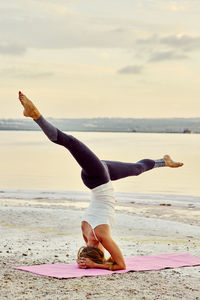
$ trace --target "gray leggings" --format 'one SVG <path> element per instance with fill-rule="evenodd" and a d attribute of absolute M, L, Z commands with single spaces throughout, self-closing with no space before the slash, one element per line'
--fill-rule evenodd
<path fill-rule="evenodd" d="M 82 179 L 85 185 L 90 189 L 92 189 L 96 187 L 106 183 L 110 180 L 116 180 L 130 176 L 136 176 L 142 173 L 151 169 L 155 167 L 155 161 L 150 159 L 145 159 L 141 160 L 136 163 L 129 163 L 114 161 L 100 160 L 87 146 L 77 139 L 71 135 L 66 134 L 55 127 L 50 123 L 41 115 L 40 118 L 35 121 L 40 127 L 50 140 L 55 143 L 63 146 L 70 151 L 70 152 L 82 169 L 81 174 Z"/>

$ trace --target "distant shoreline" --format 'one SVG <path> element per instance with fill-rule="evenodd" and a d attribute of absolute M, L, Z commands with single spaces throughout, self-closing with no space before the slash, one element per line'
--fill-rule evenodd
<path fill-rule="evenodd" d="M 155 133 L 162 134 L 160 133 L 169 134 L 200 134 L 200 132 L 188 132 L 170 131 L 127 131 L 105 130 L 106 131 L 100 130 L 75 130 L 69 129 L 71 130 L 64 130 L 62 131 L 77 132 L 90 132 L 107 133 L 130 133 L 134 134 L 141 133 Z M 0 127 L 0 131 L 30 131 L 34 132 L 36 131 L 40 131 L 40 128 L 39 130 L 35 129 L 15 129 L 17 128 L 1 129 Z"/>
<path fill-rule="evenodd" d="M 63 131 L 84 132 L 109 132 L 150 133 L 185 133 L 189 134 L 194 133 L 200 133 L 200 118 L 187 118 L 148 119 L 126 118 L 79 118 L 75 119 L 59 118 L 48 118 L 46 119 L 56 127 Z M 23 118 L 25 119 L 0 119 L 0 130 L 9 130 L 32 131 L 36 131 L 40 130 L 36 123 L 29 119 Z"/>

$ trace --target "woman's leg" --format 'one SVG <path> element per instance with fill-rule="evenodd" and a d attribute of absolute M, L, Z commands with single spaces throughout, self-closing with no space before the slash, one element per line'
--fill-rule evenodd
<path fill-rule="evenodd" d="M 111 180 L 116 180 L 127 177 L 132 176 L 137 176 L 142 173 L 146 171 L 151 170 L 155 165 L 155 161 L 153 160 L 148 159 L 144 159 L 142 160 L 141 160 L 136 163 L 130 163 L 115 161 L 107 161 L 103 160 L 102 162 L 107 166 Z"/>
<path fill-rule="evenodd" d="M 142 173 L 157 167 L 168 167 L 175 168 L 180 167 L 184 164 L 182 163 L 173 161 L 169 155 L 164 155 L 163 159 L 153 160 L 149 159 L 145 159 L 141 160 L 136 163 L 130 163 L 114 161 L 106 161 L 104 160 L 102 161 L 107 167 L 110 177 L 111 180 L 116 180 L 130 176 L 136 176 L 141 174 Z"/>
<path fill-rule="evenodd" d="M 170 157 L 166 155 L 163 160 L 154 161 L 149 159 L 145 159 L 138 162 L 134 164 L 132 163 L 127 163 L 107 161 L 100 161 L 96 155 L 86 146 L 81 142 L 72 136 L 64 133 L 56 128 L 46 120 L 42 117 L 40 113 L 31 101 L 24 95 L 20 91 L 19 98 L 21 102 L 24 107 L 24 116 L 33 118 L 35 122 L 39 125 L 44 132 L 51 141 L 67 148 L 82 168 L 82 179 L 86 186 L 91 189 L 108 182 L 110 179 L 115 180 L 126 177 L 131 176 L 135 176 L 140 174 L 153 168 L 153 167 L 163 165 L 163 161 L 165 166 L 175 167 L 182 166 L 182 163 L 177 163 L 172 161 Z"/>
<path fill-rule="evenodd" d="M 25 109 L 24 115 L 32 117 L 37 124 L 38 124 L 45 134 L 51 141 L 55 143 L 63 146 L 68 149 L 73 156 L 76 160 L 82 169 L 82 178 L 87 187 L 91 188 L 95 188 L 95 187 L 108 182 L 110 180 L 108 172 L 104 165 L 94 153 L 85 145 L 80 141 L 74 137 L 66 134 L 55 127 L 50 123 L 38 112 L 38 114 L 31 112 L 31 104 L 35 112 L 36 108 L 32 103 L 25 95 L 21 94 L 20 100 Z"/>

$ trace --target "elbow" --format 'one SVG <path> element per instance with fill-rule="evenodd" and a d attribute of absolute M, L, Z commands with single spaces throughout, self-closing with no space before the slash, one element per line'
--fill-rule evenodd
<path fill-rule="evenodd" d="M 119 266 L 120 270 L 126 270 L 126 265 L 124 264 L 126 263 L 122 264 Z"/>
<path fill-rule="evenodd" d="M 122 270 L 126 270 L 126 265 L 123 265 Z"/>
<path fill-rule="evenodd" d="M 126 270 L 126 265 L 124 264 L 114 264 L 109 266 L 109 270 L 113 271 L 122 270 Z"/>

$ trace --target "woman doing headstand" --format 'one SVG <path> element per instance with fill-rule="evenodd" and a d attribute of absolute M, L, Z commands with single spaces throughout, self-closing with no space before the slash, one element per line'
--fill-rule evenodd
<path fill-rule="evenodd" d="M 100 160 L 89 148 L 76 138 L 61 131 L 48 122 L 40 113 L 33 103 L 23 94 L 19 91 L 19 99 L 24 108 L 24 116 L 32 118 L 40 127 L 48 138 L 55 143 L 63 146 L 68 149 L 82 169 L 81 176 L 84 184 L 91 190 L 92 198 L 88 209 L 86 212 L 81 225 L 81 229 L 86 246 L 79 249 L 77 262 L 80 268 L 99 268 L 113 270 L 118 270 L 126 268 L 122 252 L 112 238 L 110 228 L 113 226 L 115 217 L 115 201 L 113 189 L 111 181 L 130 176 L 136 176 L 153 168 L 165 166 L 174 168 L 182 166 L 184 164 L 172 160 L 167 154 L 161 159 L 156 160 L 146 159 L 141 160 L 136 163 L 125 163 L 121 162 Z M 104 256 L 104 248 L 110 253 L 110 259 L 106 260 Z"/>

